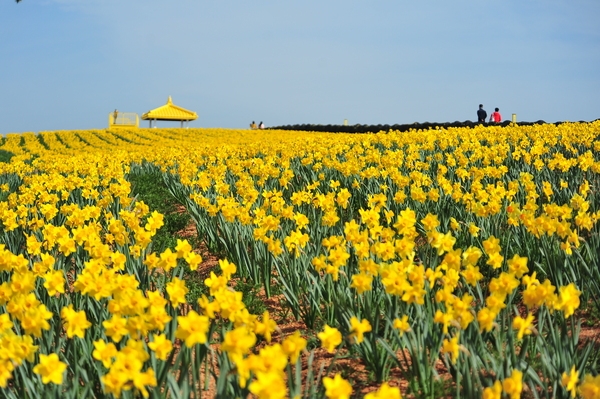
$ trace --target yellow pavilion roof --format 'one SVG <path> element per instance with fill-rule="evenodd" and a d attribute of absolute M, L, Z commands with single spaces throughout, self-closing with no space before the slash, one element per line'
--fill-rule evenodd
<path fill-rule="evenodd" d="M 144 114 L 140 117 L 144 120 L 165 120 L 188 121 L 197 119 L 198 117 L 197 113 L 188 110 L 173 104 L 172 101 L 171 96 L 169 96 L 166 104 L 162 106 L 155 109 L 151 110 Z"/>

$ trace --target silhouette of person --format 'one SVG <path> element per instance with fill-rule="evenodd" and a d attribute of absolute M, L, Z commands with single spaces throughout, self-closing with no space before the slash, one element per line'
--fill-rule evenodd
<path fill-rule="evenodd" d="M 481 123 L 485 123 L 487 117 L 487 113 L 483 108 L 483 104 L 480 104 L 477 112 L 478 122 Z"/>

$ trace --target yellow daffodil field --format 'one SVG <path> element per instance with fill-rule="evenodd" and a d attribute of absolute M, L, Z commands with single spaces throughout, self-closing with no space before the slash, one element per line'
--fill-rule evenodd
<path fill-rule="evenodd" d="M 600 323 L 600 121 L 585 123 L 491 126 L 353 134 L 320 133 L 274 130 L 185 129 L 92 130 L 7 134 L 0 143 L 0 227 L 0 386 L 3 398 L 391 398 L 600 398 L 600 347 L 594 338 L 580 333 Z M 168 190 L 168 197 L 190 217 L 196 230 L 191 238 L 177 238 L 174 245 L 162 248 L 155 239 L 165 227 L 165 215 L 134 194 L 136 177 L 151 175 Z M 260 292 L 265 299 L 276 298 L 298 328 L 291 331 L 278 328 L 283 318 L 265 309 L 255 314 L 247 302 Z M 192 279 L 208 252 L 218 257 L 217 265 L 201 280 Z M 341 363 L 363 367 L 367 381 L 357 381 Z M 253 292 L 242 292 L 242 283 L 261 288 Z"/>

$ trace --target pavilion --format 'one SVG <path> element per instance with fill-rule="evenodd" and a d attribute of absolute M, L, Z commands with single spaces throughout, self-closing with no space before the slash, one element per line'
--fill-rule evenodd
<path fill-rule="evenodd" d="M 188 127 L 189 121 L 196 120 L 198 117 L 197 113 L 188 110 L 173 104 L 172 101 L 171 96 L 169 96 L 166 104 L 150 111 L 142 115 L 141 119 L 149 121 L 149 127 L 152 127 L 154 121 L 155 128 L 156 121 L 180 121 L 182 129 L 184 126 L 184 121 Z"/>

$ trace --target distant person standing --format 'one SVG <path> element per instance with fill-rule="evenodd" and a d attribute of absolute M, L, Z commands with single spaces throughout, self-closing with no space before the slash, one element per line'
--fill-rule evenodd
<path fill-rule="evenodd" d="M 264 129 L 265 127 L 264 123 L 261 121 L 259 124 L 259 129 Z"/>
<path fill-rule="evenodd" d="M 477 110 L 478 123 L 485 123 L 487 116 L 487 112 L 483 109 L 483 105 L 481 103 L 479 106 L 478 112 Z"/>
<path fill-rule="evenodd" d="M 250 123 L 250 128 L 254 130 L 257 129 L 257 125 L 256 125 L 255 121 L 252 121 L 251 125 Z"/>
<path fill-rule="evenodd" d="M 501 115 L 499 112 L 499 108 L 496 107 L 494 112 L 490 115 L 490 122 L 499 123 L 501 123 L 502 119 Z"/>
<path fill-rule="evenodd" d="M 118 111 L 116 108 L 113 113 L 113 116 L 114 120 L 113 124 L 116 124 L 117 123 Z"/>

